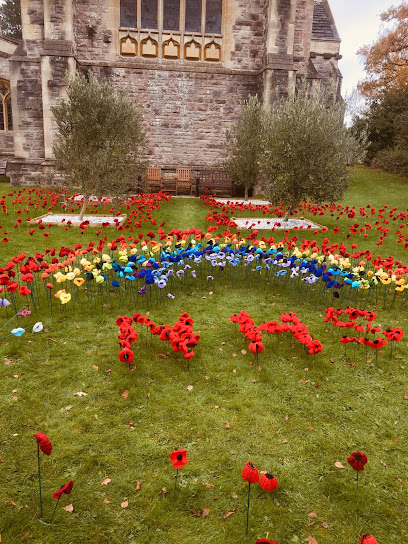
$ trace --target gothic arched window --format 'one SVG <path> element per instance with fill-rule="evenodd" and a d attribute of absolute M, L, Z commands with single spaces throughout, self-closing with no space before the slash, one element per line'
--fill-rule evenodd
<path fill-rule="evenodd" d="M 2 131 L 13 130 L 12 121 L 11 99 L 10 90 L 10 83 L 6 80 L 0 78 L 0 130 Z"/>

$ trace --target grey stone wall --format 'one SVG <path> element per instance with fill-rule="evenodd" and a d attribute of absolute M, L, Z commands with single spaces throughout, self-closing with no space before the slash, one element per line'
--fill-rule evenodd
<path fill-rule="evenodd" d="M 222 146 L 226 127 L 237 119 L 242 101 L 257 91 L 257 76 L 239 75 L 222 73 L 186 72 L 155 70 L 137 70 L 129 68 L 112 68 L 94 67 L 94 71 L 99 75 L 107 78 L 118 89 L 125 89 L 130 97 L 139 105 L 148 137 L 149 144 L 147 152 L 148 160 L 152 165 L 165 166 L 215 166 L 223 159 Z M 83 65 L 82 69 L 87 70 L 90 66 Z"/>

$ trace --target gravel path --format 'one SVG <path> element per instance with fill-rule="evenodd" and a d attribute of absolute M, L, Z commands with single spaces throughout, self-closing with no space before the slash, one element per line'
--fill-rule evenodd
<path fill-rule="evenodd" d="M 51 214 L 41 218 L 42 223 L 53 224 L 66 224 L 69 222 L 73 225 L 78 225 L 85 221 L 88 221 L 90 225 L 105 223 L 113 224 L 114 225 L 123 222 L 124 218 L 123 216 L 114 217 L 110 216 L 86 215 L 82 221 L 79 220 L 79 215 L 59 214 Z"/>
<path fill-rule="evenodd" d="M 238 199 L 221 199 L 217 198 L 216 202 L 222 203 L 239 204 L 250 205 L 250 204 L 255 206 L 259 205 L 264 206 L 272 205 L 269 201 L 264 200 L 248 199 L 250 200 Z"/>

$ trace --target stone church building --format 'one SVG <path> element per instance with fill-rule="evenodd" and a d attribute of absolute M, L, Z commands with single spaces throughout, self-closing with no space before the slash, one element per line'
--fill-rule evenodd
<path fill-rule="evenodd" d="M 222 145 L 225 129 L 237 119 L 242 101 L 256 94 L 268 103 L 292 90 L 302 78 L 314 85 L 330 81 L 340 95 L 341 77 L 338 67 L 340 41 L 327 0 L 21 0 L 23 38 L 20 43 L 0 35 L 0 160 L 7 160 L 7 173 L 15 185 L 40 184 L 49 178 L 53 163 L 52 147 L 55 131 L 51 109 L 64 95 L 67 72 L 92 70 L 100 77 L 106 78 L 116 89 L 124 89 L 140 107 L 149 142 L 147 153 L 150 165 L 166 167 L 188 166 L 196 169 L 215 167 L 223 160 Z"/>

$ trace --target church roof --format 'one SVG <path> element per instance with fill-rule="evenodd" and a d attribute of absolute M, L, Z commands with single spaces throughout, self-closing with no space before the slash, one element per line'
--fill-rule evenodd
<path fill-rule="evenodd" d="M 314 0 L 314 8 L 312 30 L 312 39 L 317 40 L 340 40 L 337 31 L 327 0 Z"/>

